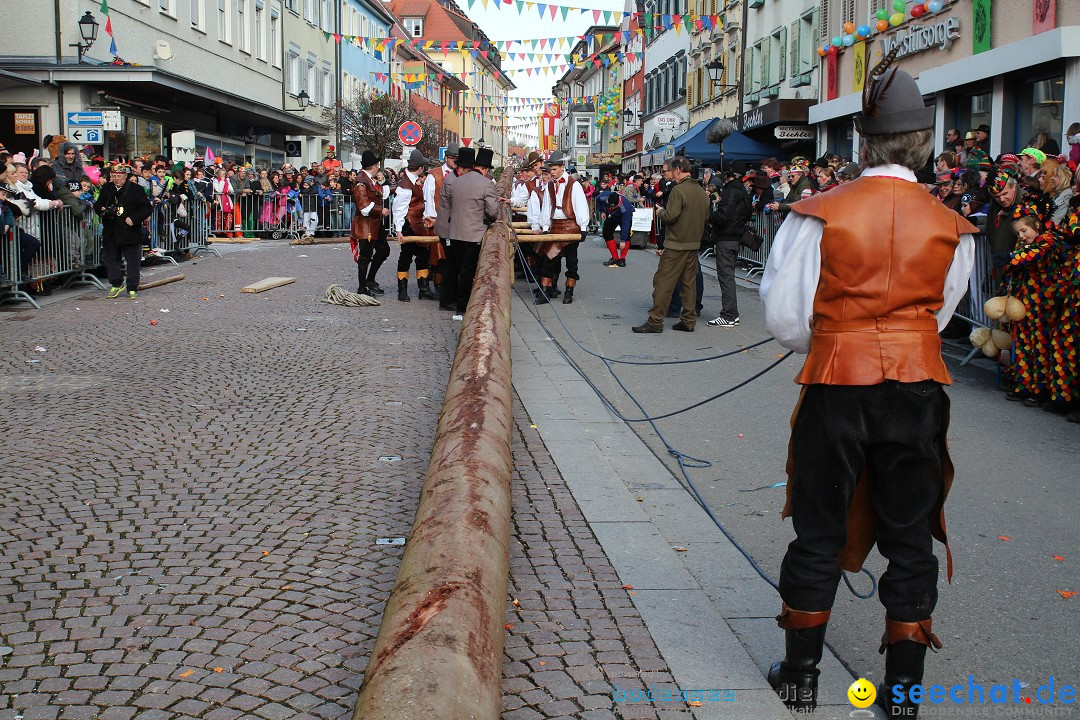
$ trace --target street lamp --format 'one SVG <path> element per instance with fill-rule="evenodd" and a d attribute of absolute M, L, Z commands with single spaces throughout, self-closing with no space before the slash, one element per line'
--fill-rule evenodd
<path fill-rule="evenodd" d="M 709 72 L 712 83 L 714 89 L 718 88 L 724 90 L 739 87 L 736 85 L 723 84 L 722 80 L 723 68 L 723 61 L 718 57 L 705 66 Z"/>
<path fill-rule="evenodd" d="M 77 23 L 79 28 L 81 42 L 71 44 L 68 46 L 76 48 L 78 57 L 78 63 L 82 64 L 82 58 L 84 53 L 89 50 L 96 40 L 99 24 L 90 12 L 86 11 L 84 15 Z"/>
<path fill-rule="evenodd" d="M 288 108 L 283 109 L 290 112 L 301 112 L 305 110 L 308 104 L 310 97 L 302 88 L 297 96 L 297 100 L 299 104 L 299 108 L 294 109 Z"/>
<path fill-rule="evenodd" d="M 623 111 L 622 116 L 625 124 L 629 126 L 635 122 L 636 117 L 637 113 L 636 112 L 628 108 Z"/>
<path fill-rule="evenodd" d="M 486 146 L 485 140 L 482 136 L 477 142 L 477 147 L 483 150 Z"/>

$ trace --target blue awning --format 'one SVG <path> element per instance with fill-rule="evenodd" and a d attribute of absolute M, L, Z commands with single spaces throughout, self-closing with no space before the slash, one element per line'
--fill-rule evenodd
<path fill-rule="evenodd" d="M 711 144 L 707 140 L 708 131 L 720 119 L 714 118 L 699 122 L 678 138 L 673 141 L 676 154 L 681 153 L 692 159 L 703 163 L 714 164 L 739 160 L 744 161 L 759 161 L 771 157 L 782 159 L 787 156 L 779 149 L 754 140 L 736 131 L 725 138 L 722 145 Z"/>

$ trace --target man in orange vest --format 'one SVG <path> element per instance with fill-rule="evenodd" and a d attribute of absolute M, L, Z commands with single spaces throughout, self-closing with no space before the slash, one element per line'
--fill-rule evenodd
<path fill-rule="evenodd" d="M 779 590 L 783 604 L 777 623 L 785 630 L 786 655 L 769 673 L 769 682 L 791 708 L 807 709 L 816 706 L 818 669 L 826 628 L 842 570 L 858 571 L 874 542 L 889 564 L 879 583 L 879 597 L 885 608 L 885 674 L 876 698 L 890 717 L 916 718 L 918 709 L 907 690 L 922 682 L 926 647 L 942 645 L 930 626 L 937 599 L 938 566 L 931 538 L 946 542 L 943 506 L 953 476 L 946 445 L 950 403 L 942 387 L 952 382 L 942 358 L 940 335 L 967 289 L 974 258 L 973 225 L 926 193 L 914 177 L 933 152 L 935 115 L 909 74 L 891 67 L 895 51 L 869 74 L 861 116 L 854 120 L 863 140 L 860 160 L 866 169 L 858 180 L 795 203 L 776 236 L 761 284 L 767 329 L 781 344 L 808 357 L 795 381 L 804 387 L 793 417 L 788 466 L 788 503 L 783 516 L 791 515 L 796 536 L 789 546 L 780 573 Z"/>

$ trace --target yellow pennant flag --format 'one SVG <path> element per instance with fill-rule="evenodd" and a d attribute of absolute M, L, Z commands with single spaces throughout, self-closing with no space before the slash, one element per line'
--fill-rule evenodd
<path fill-rule="evenodd" d="M 854 45 L 853 62 L 853 92 L 862 92 L 865 82 L 866 61 L 865 57 L 866 47 L 866 42 L 858 42 Z"/>

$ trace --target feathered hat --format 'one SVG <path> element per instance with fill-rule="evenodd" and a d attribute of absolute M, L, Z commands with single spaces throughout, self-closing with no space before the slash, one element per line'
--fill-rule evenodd
<path fill-rule="evenodd" d="M 899 44 L 876 66 L 867 72 L 862 98 L 862 113 L 855 118 L 855 125 L 861 135 L 886 135 L 932 129 L 935 124 L 935 109 L 926 107 L 916 81 L 907 73 L 892 66 L 900 50 Z"/>

